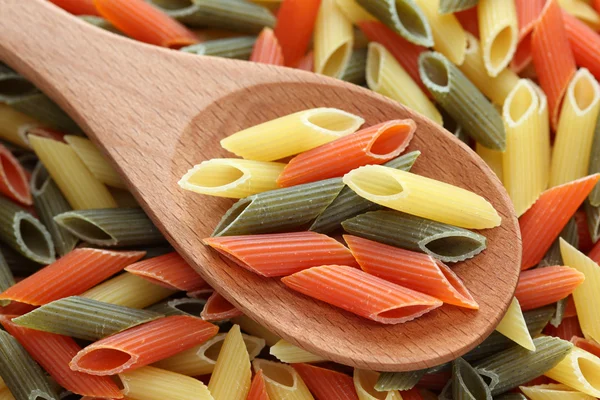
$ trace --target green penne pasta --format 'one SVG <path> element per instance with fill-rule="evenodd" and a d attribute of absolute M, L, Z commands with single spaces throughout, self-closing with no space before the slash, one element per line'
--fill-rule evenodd
<path fill-rule="evenodd" d="M 238 37 L 212 40 L 181 48 L 182 51 L 199 55 L 213 56 L 236 59 L 247 60 L 249 59 L 257 37 L 251 36 L 245 36 L 243 37 Z"/>
<path fill-rule="evenodd" d="M 0 101 L 7 102 L 15 96 L 37 92 L 37 89 L 33 85 L 19 74 L 8 67 L 4 64 L 0 63 Z"/>
<path fill-rule="evenodd" d="M 41 264 L 51 264 L 55 259 L 55 251 L 51 236 L 47 230 L 41 222 L 31 214 L 24 209 L 18 206 L 6 198 L 0 196 L 0 240 L 13 249 L 31 260 Z"/>
<path fill-rule="evenodd" d="M 468 145 L 470 144 L 470 137 L 462 127 L 458 124 L 456 122 L 449 114 L 442 109 L 441 113 L 443 120 L 444 124 L 444 128 L 447 130 L 463 142 Z"/>
<path fill-rule="evenodd" d="M 167 300 L 154 305 L 147 309 L 167 316 L 182 315 L 189 315 L 199 317 L 206 303 L 206 300 L 186 297 L 183 298 Z"/>
<path fill-rule="evenodd" d="M 91 341 L 95 341 L 138 325 L 163 317 L 165 315 L 149 310 L 141 310 L 102 302 L 84 297 L 72 296 L 51 302 L 12 320 L 15 324 L 29 328 Z"/>
<path fill-rule="evenodd" d="M 0 242 L 0 251 L 3 255 L 6 263 L 8 265 L 14 276 L 27 276 L 37 271 L 45 265 L 41 264 L 23 256 L 11 248 L 4 244 Z"/>
<path fill-rule="evenodd" d="M 347 220 L 342 223 L 344 230 L 351 234 L 390 245 L 428 254 L 445 262 L 456 262 L 471 258 L 478 254 L 486 248 L 486 238 L 480 234 L 464 229 L 395 211 L 387 211 L 381 210 L 369 212 Z"/>
<path fill-rule="evenodd" d="M 506 392 L 541 375 L 555 366 L 569 353 L 573 346 L 571 343 L 555 337 L 545 336 L 533 338 L 536 350 L 532 352 L 518 346 L 508 349 L 477 362 L 474 367 L 480 375 L 489 380 L 489 387 L 493 396 L 495 396 Z"/>
<path fill-rule="evenodd" d="M 35 209 L 39 218 L 48 230 L 52 238 L 55 247 L 59 255 L 63 256 L 74 248 L 78 241 L 78 239 L 68 231 L 56 223 L 53 218 L 57 215 L 72 210 L 69 204 L 42 164 L 38 163 L 32 174 L 30 182 L 30 187 L 34 202 Z"/>
<path fill-rule="evenodd" d="M 340 193 L 335 199 L 315 221 L 310 228 L 310 230 L 321 233 L 329 233 L 340 228 L 343 221 L 362 213 L 369 211 L 374 211 L 382 208 L 382 207 L 361 197 L 348 187 L 344 187 Z M 383 165 L 393 168 L 401 169 L 405 171 L 410 171 L 416 160 L 421 153 L 420 151 L 413 151 L 388 162 Z"/>
<path fill-rule="evenodd" d="M 55 216 L 54 220 L 62 227 L 78 238 L 94 245 L 105 247 L 121 247 L 141 245 L 150 245 L 165 242 L 164 238 L 159 231 L 141 208 L 109 208 L 105 209 L 96 209 L 69 211 Z"/>
<path fill-rule="evenodd" d="M 587 217 L 587 222 L 590 235 L 593 243 L 597 242 L 600 237 L 600 207 L 596 207 L 591 205 L 589 201 L 585 201 L 585 209 Z"/>
<path fill-rule="evenodd" d="M 374 16 L 407 40 L 415 44 L 427 47 L 433 46 L 433 38 L 431 28 L 427 19 L 421 10 L 413 0 L 356 0 L 359 4 Z"/>
<path fill-rule="evenodd" d="M 326 180 L 280 189 L 265 192 L 250 196 L 235 203 L 225 214 L 213 232 L 213 236 L 224 236 L 295 231 L 305 229 L 328 207 L 340 192 L 344 185 L 340 177 Z"/>
<path fill-rule="evenodd" d="M 412 389 L 428 371 L 426 368 L 422 370 L 402 372 L 382 372 L 379 377 L 375 386 L 375 390 L 383 392 L 387 391 L 398 390 L 403 391 Z"/>
<path fill-rule="evenodd" d="M 479 0 L 440 0 L 438 10 L 439 14 L 445 14 L 452 13 L 469 9 L 474 7 L 478 4 Z"/>
<path fill-rule="evenodd" d="M 435 52 L 423 52 L 419 58 L 419 70 L 422 81 L 435 99 L 445 110 L 466 132 L 470 136 L 480 144 L 490 149 L 504 151 L 506 144 L 506 135 L 502 119 L 498 111 L 463 73 L 442 54 Z"/>
<path fill-rule="evenodd" d="M 364 85 L 366 82 L 366 75 L 365 75 L 367 60 L 367 48 L 363 48 L 354 50 L 347 65 L 346 66 L 340 78 L 342 80 L 353 83 L 359 85 Z"/>
<path fill-rule="evenodd" d="M 459 357 L 452 364 L 452 377 L 451 381 L 453 400 L 491 400 L 492 398 L 489 388 L 482 378 L 468 362 Z"/>
<path fill-rule="evenodd" d="M 58 394 L 51 386 L 43 371 L 39 366 L 29 355 L 26 351 L 11 335 L 4 331 L 0 330 L 0 376 L 16 400 L 59 400 Z"/>
<path fill-rule="evenodd" d="M 596 122 L 593 141 L 588 169 L 588 174 L 600 173 L 600 118 L 598 118 Z M 600 185 L 596 184 L 594 188 L 590 193 L 588 197 L 590 204 L 595 207 L 600 207 Z"/>
<path fill-rule="evenodd" d="M 4 100 L 6 104 L 19 111 L 39 121 L 45 125 L 63 132 L 70 133 L 75 133 L 81 131 L 76 123 L 57 105 L 43 93 L 38 91 L 31 93 L 16 95 Z"/>
<path fill-rule="evenodd" d="M 4 291 L 10 287 L 15 284 L 15 280 L 7 262 L 4 257 L 2 251 L 0 251 L 0 292 Z M 9 300 L 0 300 L 0 306 L 4 306 L 10 302 Z"/>
<path fill-rule="evenodd" d="M 113 33 L 122 34 L 117 28 L 104 18 L 96 16 L 90 15 L 83 15 L 78 17 L 79 18 L 95 26 Z"/>
<path fill-rule="evenodd" d="M 186 25 L 192 27 L 209 27 L 247 33 L 258 33 L 265 27 L 274 27 L 276 20 L 273 14 L 266 8 L 248 1 L 242 0 L 198 0 L 190 1 L 170 0 L 148 0 L 154 5 L 161 9 L 167 14 Z"/>

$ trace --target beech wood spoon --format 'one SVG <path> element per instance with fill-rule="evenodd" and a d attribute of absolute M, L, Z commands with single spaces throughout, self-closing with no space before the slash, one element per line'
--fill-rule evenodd
<path fill-rule="evenodd" d="M 250 317 L 290 342 L 335 362 L 377 371 L 404 371 L 431 367 L 458 357 L 484 340 L 498 324 L 512 299 L 520 271 L 521 247 L 519 227 L 510 200 L 498 179 L 476 154 L 441 127 L 399 104 L 358 86 L 307 72 L 240 61 L 198 56 L 139 43 L 98 29 L 41 0 L 0 0 L 0 59 L 24 75 L 60 105 L 80 126 L 116 167 L 141 205 L 175 248 L 214 288 Z M 233 157 L 218 146 L 220 139 L 241 129 L 294 112 L 314 107 L 335 107 L 365 117 L 367 126 L 391 119 L 412 118 L 417 122 L 417 132 L 408 151 L 418 149 L 422 151 L 413 172 L 463 187 L 482 195 L 492 203 L 503 219 L 502 226 L 482 232 L 488 238 L 488 248 L 481 254 L 454 267 L 480 306 L 479 312 L 446 305 L 410 323 L 389 326 L 372 322 L 289 290 L 276 279 L 262 278 L 228 262 L 202 244 L 232 201 L 183 191 L 176 183 L 193 164 L 216 157 Z"/>

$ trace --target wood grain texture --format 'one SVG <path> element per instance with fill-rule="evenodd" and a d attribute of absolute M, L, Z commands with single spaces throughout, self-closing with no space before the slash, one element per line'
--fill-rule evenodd
<path fill-rule="evenodd" d="M 337 362 L 362 368 L 383 371 L 417 370 L 452 360 L 480 343 L 497 325 L 512 299 L 520 268 L 521 246 L 519 229 L 510 200 L 496 177 L 475 153 L 438 126 L 388 99 L 356 86 L 306 72 L 229 60 L 197 56 L 140 44 L 94 28 L 39 0 L 0 0 L 0 58 L 36 84 L 68 112 L 112 161 L 140 203 L 172 244 L 201 275 L 230 301 L 248 315 L 288 341 Z M 488 239 L 488 249 L 480 255 L 452 268 L 463 280 L 481 307 L 477 312 L 446 305 L 417 320 L 397 326 L 384 326 L 361 318 L 288 290 L 279 281 L 263 278 L 228 263 L 200 242 L 202 238 L 209 236 L 220 217 L 233 204 L 230 200 L 199 195 L 181 190 L 176 182 L 193 165 L 209 158 L 231 156 L 217 146 L 219 139 L 247 127 L 293 112 L 313 107 L 335 107 L 366 117 L 366 126 L 392 119 L 414 118 L 419 127 L 408 151 L 419 149 L 423 153 L 414 168 L 414 172 L 469 189 L 489 199 L 503 218 L 502 226 L 482 232 Z"/>

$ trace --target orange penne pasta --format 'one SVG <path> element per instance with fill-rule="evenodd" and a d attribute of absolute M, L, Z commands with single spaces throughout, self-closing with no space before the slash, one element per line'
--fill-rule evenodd
<path fill-rule="evenodd" d="M 585 339 L 579 336 L 573 335 L 570 340 L 575 346 L 580 348 L 590 353 L 600 357 L 600 344 L 595 341 L 591 339 Z"/>
<path fill-rule="evenodd" d="M 515 0 L 515 4 L 516 8 L 519 25 L 519 37 L 518 46 L 512 61 L 511 64 L 511 68 L 518 73 L 527 67 L 532 60 L 531 43 L 531 37 L 533 29 L 544 7 L 546 0 Z"/>
<path fill-rule="evenodd" d="M 358 263 L 365 272 L 403 286 L 432 296 L 446 303 L 477 310 L 478 305 L 460 279 L 452 270 L 443 263 L 426 254 L 414 252 L 354 236 L 344 235 L 345 240 Z"/>
<path fill-rule="evenodd" d="M 561 9 L 555 0 L 548 0 L 534 28 L 532 36 L 532 51 L 533 61 L 539 80 L 540 85 L 547 97 L 548 101 L 549 113 L 552 125 L 556 130 L 562 99 L 571 80 L 576 71 L 576 64 L 569 43 L 563 22 Z"/>
<path fill-rule="evenodd" d="M 187 316 L 170 316 L 143 324 L 100 340 L 79 351 L 69 364 L 72 370 L 95 375 L 112 375 L 135 369 L 158 361 L 195 346 L 199 345 L 216 335 L 218 327 L 195 317 Z"/>
<path fill-rule="evenodd" d="M 172 18 L 157 8 L 142 0 L 130 0 L 126 1 L 118 0 L 94 0 L 94 3 L 100 15 L 110 22 L 118 29 L 127 35 L 136 40 L 160 46 L 172 48 L 178 48 L 196 43 L 198 40 L 194 33 L 189 30 L 183 25 Z"/>
<path fill-rule="evenodd" d="M 277 23 L 275 27 L 274 32 L 282 49 L 285 62 L 287 66 L 295 67 L 306 53 L 311 40 L 321 0 L 284 0 L 282 3 L 277 15 Z"/>
<path fill-rule="evenodd" d="M 522 265 L 523 270 L 530 268 L 539 263 L 568 221 L 583 202 L 600 178 L 599 174 L 595 174 L 549 189 L 542 193 L 534 205 L 519 218 L 523 246 Z"/>
<path fill-rule="evenodd" d="M 241 266 L 253 272 L 266 277 L 286 276 L 305 269 L 326 264 L 333 264 L 348 265 L 358 267 L 350 251 L 339 242 L 328 236 L 314 232 L 307 231 L 290 233 L 216 237 L 206 238 L 204 242 Z"/>
<path fill-rule="evenodd" d="M 587 25 L 575 17 L 564 11 L 563 12 L 563 19 L 566 33 L 577 65 L 586 68 L 598 79 L 600 79 L 600 36 Z"/>
<path fill-rule="evenodd" d="M 115 383 L 108 377 L 95 376 L 73 371 L 69 367 L 69 362 L 82 348 L 70 337 L 59 335 L 18 326 L 11 321 L 12 316 L 0 316 L 0 321 L 5 330 L 12 335 L 57 383 L 64 388 L 77 394 L 96 397 L 109 398 L 122 398 L 123 396 Z"/>
<path fill-rule="evenodd" d="M 361 30 L 370 41 L 379 43 L 385 47 L 393 56 L 398 61 L 402 67 L 419 86 L 424 93 L 429 93 L 421 80 L 419 71 L 418 62 L 419 55 L 427 49 L 409 42 L 382 23 L 378 21 L 363 21 L 358 24 Z"/>
<path fill-rule="evenodd" d="M 42 305 L 61 298 L 80 294 L 105 280 L 121 270 L 128 265 L 140 259 L 146 254 L 142 251 L 115 251 L 87 248 L 79 248 L 73 250 L 58 260 L 9 288 L 0 295 L 0 300 L 12 300 L 34 305 Z"/>
<path fill-rule="evenodd" d="M 99 14 L 94 4 L 94 0 L 50 0 L 51 2 L 72 14 L 77 15 L 94 15 L 98 16 Z"/>
<path fill-rule="evenodd" d="M 545 334 L 561 338 L 561 339 L 569 341 L 572 337 L 577 336 L 583 336 L 583 335 L 577 316 L 572 317 L 564 318 L 563 319 L 558 327 L 548 324 L 544 330 Z"/>
<path fill-rule="evenodd" d="M 191 266 L 176 252 L 172 252 L 164 255 L 137 262 L 126 267 L 125 270 L 133 274 L 149 280 L 154 283 L 173 289 L 192 292 L 210 287 Z"/>
<path fill-rule="evenodd" d="M 565 309 L 563 313 L 563 318 L 568 318 L 577 316 L 577 312 L 574 300 L 572 296 L 567 297 L 567 303 Z"/>
<path fill-rule="evenodd" d="M 16 301 L 11 301 L 8 305 L 0 308 L 0 314 L 9 315 L 22 315 L 27 313 L 37 308 L 38 307 L 29 304 L 23 303 Z"/>
<path fill-rule="evenodd" d="M 596 12 L 600 13 L 600 0 L 592 0 L 592 5 Z"/>
<path fill-rule="evenodd" d="M 284 59 L 281 47 L 272 29 L 265 27 L 257 39 L 250 57 L 250 61 L 261 63 L 281 66 L 284 65 Z"/>
<path fill-rule="evenodd" d="M 201 313 L 202 319 L 206 321 L 221 321 L 241 316 L 244 314 L 222 296 L 218 292 L 214 291 L 208 299 Z"/>
<path fill-rule="evenodd" d="M 590 251 L 594 244 L 591 237 L 588 225 L 586 212 L 580 209 L 574 214 L 574 218 L 577 226 L 578 236 L 578 244 L 577 248 L 582 252 L 586 252 Z"/>
<path fill-rule="evenodd" d="M 311 72 L 315 71 L 314 70 L 314 55 L 313 51 L 310 51 L 307 55 L 302 58 L 297 65 L 296 68 L 299 69 Z"/>
<path fill-rule="evenodd" d="M 15 201 L 24 205 L 32 205 L 33 203 L 28 181 L 28 177 L 25 171 L 18 161 L 6 147 L 0 144 L 0 193 Z"/>
<path fill-rule="evenodd" d="M 479 39 L 479 31 L 478 20 L 477 7 L 472 7 L 472 8 L 462 11 L 454 13 L 455 17 L 459 20 L 464 30 L 470 33 Z"/>
<path fill-rule="evenodd" d="M 259 370 L 255 375 L 252 381 L 252 383 L 248 394 L 245 400 L 270 400 L 267 392 L 264 379 L 262 370 Z"/>
<path fill-rule="evenodd" d="M 294 290 L 366 318 L 385 324 L 392 324 L 406 322 L 418 317 L 442 305 L 441 301 L 435 298 L 403 287 L 349 266 L 330 265 L 310 268 L 281 279 L 283 283 Z"/>
<path fill-rule="evenodd" d="M 408 145 L 413 136 L 417 126 L 412 119 L 405 120 L 392 120 L 363 129 L 353 134 L 345 136 L 296 156 L 287 164 L 277 180 L 279 187 L 287 187 L 336 177 L 340 177 L 354 169 L 369 164 L 382 164 L 398 156 Z"/>
<path fill-rule="evenodd" d="M 565 298 L 572 293 L 574 289 L 578 286 L 585 280 L 585 276 L 580 272 L 573 268 L 562 266 L 552 266 L 548 267 L 524 271 L 521 273 L 519 282 L 516 289 L 515 296 L 518 300 L 523 311 L 529 310 L 551 304 Z"/>
<path fill-rule="evenodd" d="M 359 400 L 354 385 L 353 378 L 345 374 L 335 371 L 302 363 L 300 364 L 293 364 L 292 366 L 300 376 L 310 391 L 315 397 L 316 400 Z"/>

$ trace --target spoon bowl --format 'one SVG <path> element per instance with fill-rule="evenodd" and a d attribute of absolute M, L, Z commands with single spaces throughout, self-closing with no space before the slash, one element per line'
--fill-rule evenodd
<path fill-rule="evenodd" d="M 519 228 L 511 202 L 498 179 L 474 152 L 438 125 L 399 104 L 358 86 L 306 72 L 239 61 L 197 56 L 138 43 L 95 28 L 40 0 L 0 0 L 0 59 L 24 75 L 60 105 L 81 127 L 119 171 L 140 204 L 174 247 L 214 288 L 247 315 L 288 341 L 332 361 L 360 368 L 381 371 L 403 371 L 427 368 L 449 361 L 473 348 L 489 335 L 502 318 L 513 296 L 520 270 L 521 248 Z M 212 158 L 233 156 L 219 146 L 219 140 L 242 129 L 288 114 L 313 107 L 334 107 L 362 116 L 367 126 L 393 119 L 413 118 L 418 126 L 409 150 L 422 150 L 413 172 L 468 189 L 487 198 L 502 217 L 502 225 L 482 232 L 488 239 L 488 249 L 474 258 L 457 264 L 452 268 L 463 280 L 481 308 L 476 311 L 445 305 L 416 320 L 398 325 L 381 325 L 291 291 L 278 280 L 262 278 L 224 259 L 202 244 L 202 239 L 210 235 L 223 213 L 233 204 L 232 200 L 199 195 L 181 190 L 176 183 L 191 166 Z"/>

